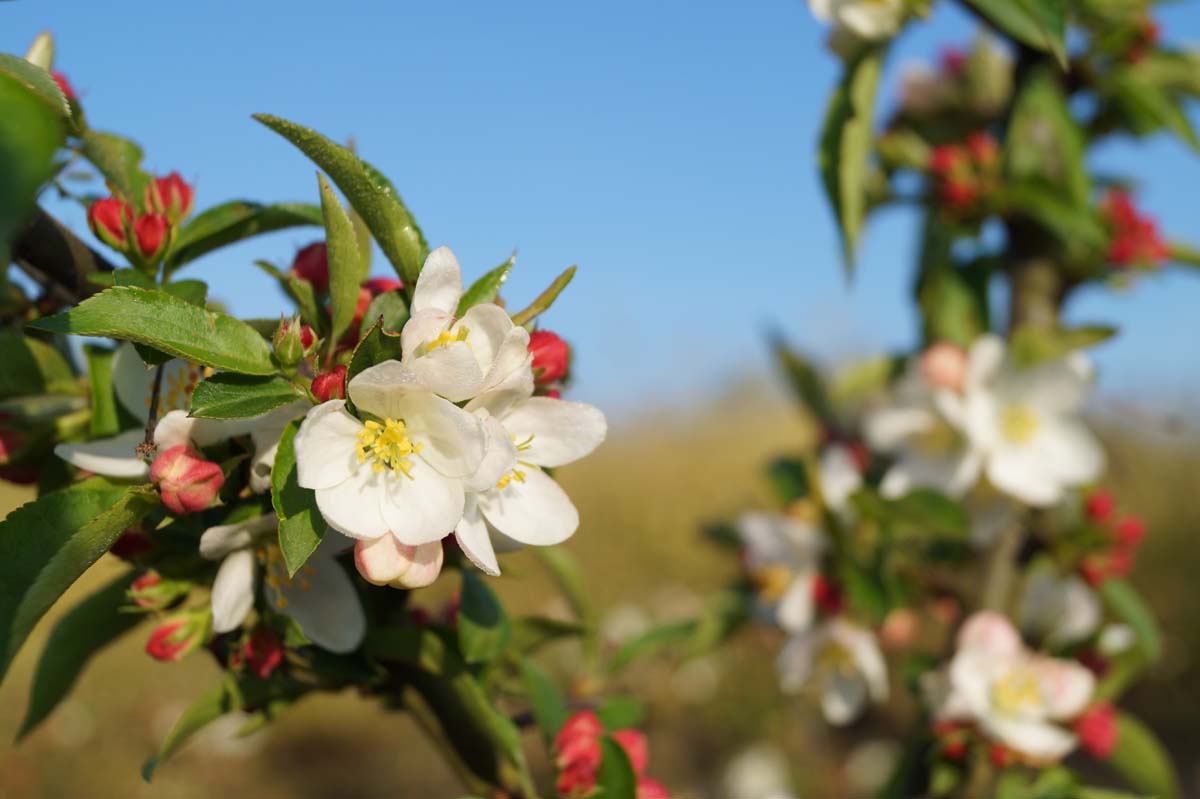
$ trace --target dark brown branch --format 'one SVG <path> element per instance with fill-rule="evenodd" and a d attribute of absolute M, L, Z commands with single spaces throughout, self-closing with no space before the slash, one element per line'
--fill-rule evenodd
<path fill-rule="evenodd" d="M 115 267 L 103 256 L 91 248 L 57 220 L 44 211 L 41 207 L 37 207 L 29 224 L 13 245 L 13 259 L 17 266 L 43 287 L 49 298 L 62 305 L 76 303 L 100 291 L 102 287 L 87 281 L 87 275 L 94 272 L 112 271 Z"/>

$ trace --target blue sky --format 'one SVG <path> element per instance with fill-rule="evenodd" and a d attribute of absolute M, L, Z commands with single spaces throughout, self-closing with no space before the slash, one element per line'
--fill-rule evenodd
<path fill-rule="evenodd" d="M 543 321 L 577 345 L 578 398 L 598 402 L 620 416 L 642 406 L 692 401 L 768 364 L 763 332 L 777 325 L 807 349 L 829 359 L 912 345 L 916 323 L 909 302 L 915 220 L 899 211 L 872 220 L 853 286 L 843 279 L 834 227 L 816 176 L 815 139 L 837 68 L 802 0 L 568 3 L 238 2 L 105 4 L 0 2 L 0 50 L 21 53 L 39 30 L 50 28 L 59 40 L 58 64 L 81 94 L 92 126 L 131 135 L 144 145 L 150 170 L 178 170 L 196 182 L 199 208 L 233 198 L 317 202 L 314 168 L 291 146 L 249 118 L 266 111 L 315 128 L 336 139 L 356 137 L 360 152 L 394 180 L 433 245 L 447 244 L 457 252 L 469 280 L 519 248 L 518 265 L 505 294 L 521 306 L 570 263 L 581 266 L 575 282 Z M 1121 337 L 1097 350 L 1105 391 L 1154 405 L 1179 405 L 1196 383 L 1194 346 L 1200 341 L 1200 273 L 1175 271 L 1144 278 L 1129 292 L 1088 291 L 1069 309 L 1071 318 L 1128 325 Z M 1136 169 L 1147 180 L 1141 199 L 1171 234 L 1200 243 L 1194 210 L 1200 160 L 1170 139 L 1106 146 L 1096 165 Z M 218 253 L 188 268 L 239 316 L 275 315 L 285 306 L 269 280 L 250 264 L 258 257 L 286 265 L 296 249 L 320 235 L 315 229 L 282 232 Z M 894 96 L 902 63 L 970 38 L 974 26 L 951 8 L 908 34 L 892 55 L 884 91 Z M 1168 41 L 1200 42 L 1200 16 L 1193 2 L 1168 5 L 1160 15 Z M 82 212 L 61 203 L 47 204 L 83 231 Z"/>

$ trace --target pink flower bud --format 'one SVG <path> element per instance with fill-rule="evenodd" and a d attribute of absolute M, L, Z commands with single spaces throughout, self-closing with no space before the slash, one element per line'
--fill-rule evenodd
<path fill-rule="evenodd" d="M 373 297 L 391 291 L 401 290 L 403 287 L 403 282 L 395 278 L 381 277 L 368 279 L 362 286 L 367 289 Z"/>
<path fill-rule="evenodd" d="M 363 578 L 374 585 L 388 585 L 398 588 L 420 588 L 432 584 L 440 573 L 443 562 L 443 551 L 440 541 L 414 546 L 402 544 L 390 533 L 373 540 L 357 540 L 354 549 L 354 559 L 356 567 Z"/>
<path fill-rule="evenodd" d="M 1114 529 L 1118 543 L 1127 547 L 1136 547 L 1144 538 L 1146 531 L 1145 525 L 1140 518 L 1133 516 L 1127 516 L 1119 521 Z"/>
<path fill-rule="evenodd" d="M 187 581 L 173 580 L 165 580 L 155 571 L 151 570 L 141 575 L 133 581 L 128 592 L 130 598 L 137 607 L 148 610 L 161 610 L 165 609 L 190 592 L 190 585 Z"/>
<path fill-rule="evenodd" d="M 89 208 L 87 216 L 90 229 L 102 241 L 114 249 L 123 250 L 128 246 L 127 228 L 133 223 L 132 209 L 124 202 L 117 197 L 108 197 L 94 202 Z"/>
<path fill-rule="evenodd" d="M 73 88 L 64 74 L 57 71 L 52 71 L 51 76 L 68 101 L 77 101 L 77 96 Z"/>
<path fill-rule="evenodd" d="M 163 662 L 174 662 L 181 659 L 199 646 L 208 635 L 209 626 L 207 613 L 183 612 L 170 617 L 156 628 L 151 634 L 144 650 L 152 657 Z"/>
<path fill-rule="evenodd" d="M 277 637 L 268 629 L 264 627 L 259 627 L 251 635 L 242 646 L 246 664 L 250 667 L 251 672 L 261 679 L 265 679 L 279 667 L 284 657 L 284 647 Z"/>
<path fill-rule="evenodd" d="M 155 606 L 148 596 L 148 594 L 151 590 L 162 582 L 161 576 L 157 572 L 151 571 L 143 574 L 134 580 L 130 587 L 130 594 L 135 604 L 144 608 L 149 608 Z"/>
<path fill-rule="evenodd" d="M 553 384 L 562 380 L 568 373 L 570 360 L 570 349 L 568 344 L 556 334 L 547 330 L 538 330 L 530 334 L 529 351 L 533 356 L 532 365 L 537 385 Z"/>
<path fill-rule="evenodd" d="M 1085 513 L 1088 519 L 1095 523 L 1102 523 L 1108 520 L 1114 512 L 1116 503 L 1111 493 L 1104 490 L 1096 490 L 1089 494 L 1085 501 Z"/>
<path fill-rule="evenodd" d="M 345 380 L 347 371 L 347 367 L 343 365 L 338 365 L 333 370 L 320 374 L 313 378 L 312 385 L 312 391 L 318 402 L 326 402 L 332 399 L 344 399 L 346 395 Z"/>
<path fill-rule="evenodd" d="M 925 380 L 935 387 L 957 392 L 961 391 L 964 385 L 967 366 L 967 353 L 961 346 L 948 342 L 937 342 L 929 347 L 920 357 L 919 364 L 920 371 Z"/>
<path fill-rule="evenodd" d="M 1105 701 L 1090 706 L 1076 721 L 1074 727 L 1082 748 L 1090 754 L 1099 759 L 1107 759 L 1112 753 L 1118 743 L 1118 730 L 1116 722 L 1116 712 L 1113 706 Z"/>
<path fill-rule="evenodd" d="M 897 608 L 889 612 L 885 618 L 880 631 L 880 639 L 884 647 L 892 651 L 906 651 L 912 647 L 920 628 L 920 620 L 918 615 L 912 608 Z"/>
<path fill-rule="evenodd" d="M 158 485 L 163 503 L 175 516 L 205 510 L 213 503 L 224 482 L 222 470 L 218 465 L 204 459 L 200 453 L 186 445 L 178 445 L 163 452 L 156 457 L 151 466 L 150 479 Z"/>
<path fill-rule="evenodd" d="M 168 176 L 155 179 L 145 189 L 145 206 L 165 215 L 172 223 L 176 223 L 190 214 L 193 206 L 193 188 L 181 178 L 178 172 L 172 172 Z"/>
<path fill-rule="evenodd" d="M 170 230 L 170 222 L 166 216 L 160 213 L 147 213 L 139 217 L 133 225 L 134 239 L 138 255 L 147 260 L 155 260 L 161 256 L 165 250 Z"/>
<path fill-rule="evenodd" d="M 329 274 L 326 244 L 322 242 L 315 242 L 301 249 L 296 255 L 289 273 L 306 280 L 311 283 L 316 291 L 323 292 L 327 290 L 329 285 Z"/>
<path fill-rule="evenodd" d="M 641 775 L 647 767 L 649 759 L 648 744 L 645 734 L 637 730 L 631 729 L 624 729 L 612 733 L 612 737 L 624 750 L 629 759 L 635 773 Z"/>
<path fill-rule="evenodd" d="M 643 776 L 638 779 L 635 799 L 671 799 L 670 794 L 666 787 L 657 781 L 648 777 Z"/>
<path fill-rule="evenodd" d="M 286 366 L 294 366 L 312 354 L 316 340 L 315 334 L 309 325 L 299 323 L 299 318 L 291 320 L 282 320 L 273 335 L 272 340 L 273 348 L 280 363 Z"/>

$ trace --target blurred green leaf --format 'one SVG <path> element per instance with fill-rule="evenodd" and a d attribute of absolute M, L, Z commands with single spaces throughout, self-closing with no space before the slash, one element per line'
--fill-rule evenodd
<path fill-rule="evenodd" d="M 498 598 L 482 579 L 469 569 L 463 569 L 458 620 L 458 639 L 463 658 L 468 663 L 487 663 L 499 657 L 507 647 L 512 637 L 512 628 L 506 613 Z"/>
<path fill-rule="evenodd" d="M 358 212 L 385 254 L 407 286 L 414 286 L 427 253 L 423 238 L 411 215 L 390 183 L 347 148 L 337 144 L 313 130 L 271 115 L 255 114 L 254 118 L 291 142 L 329 175 L 353 207 Z"/>
<path fill-rule="evenodd" d="M 951 256 L 952 235 L 934 212 L 926 215 L 916 291 L 916 300 L 921 311 L 925 343 L 930 344 L 940 341 L 948 341 L 968 348 L 977 336 L 988 329 L 989 318 L 988 297 L 988 272 L 984 269 L 965 269 L 956 267 Z"/>
<path fill-rule="evenodd" d="M 0 330 L 0 380 L 0 400 L 23 395 L 74 393 L 79 392 L 79 385 L 68 363 L 58 350 L 43 341 L 25 336 L 10 330 Z"/>
<path fill-rule="evenodd" d="M 323 175 L 317 173 L 325 230 L 330 283 L 331 322 L 330 347 L 335 346 L 348 329 L 356 311 L 362 282 L 366 277 L 351 221 Z"/>
<path fill-rule="evenodd" d="M 1135 790 L 1160 799 L 1179 799 L 1181 794 L 1177 778 L 1167 752 L 1154 733 L 1141 722 L 1127 713 L 1117 712 L 1117 745 L 1107 762 Z"/>
<path fill-rule="evenodd" d="M 607 731 L 611 732 L 638 727 L 643 723 L 646 715 L 646 709 L 644 703 L 636 698 L 628 696 L 617 696 L 606 699 L 596 710 L 596 716 Z"/>
<path fill-rule="evenodd" d="M 1051 186 L 1056 196 L 1067 204 L 1084 207 L 1089 206 L 1091 195 L 1091 181 L 1084 162 L 1085 152 L 1084 134 L 1069 112 L 1066 96 L 1057 73 L 1047 66 L 1037 69 L 1024 81 L 1015 104 L 1004 145 L 1003 161 L 1006 178 L 1017 183 L 1036 182 Z"/>
<path fill-rule="evenodd" d="M 219 373 L 202 381 L 197 385 L 191 400 L 190 416 L 211 419 L 246 419 L 260 416 L 304 398 L 305 394 L 284 378 L 276 376 L 251 376 L 228 373 Z"/>
<path fill-rule="evenodd" d="M 27 711 L 17 738 L 23 738 L 40 724 L 70 692 L 90 658 L 146 619 L 145 615 L 119 612 L 128 601 L 126 594 L 134 575 L 126 572 L 84 600 L 59 619 L 51 632 L 34 673 Z"/>
<path fill-rule="evenodd" d="M 101 174 L 114 193 L 120 196 L 135 209 L 145 209 L 144 192 L 151 179 L 141 168 L 143 153 L 141 147 L 131 140 L 112 134 L 88 129 L 82 135 L 82 154 Z"/>
<path fill-rule="evenodd" d="M 512 643 L 517 652 L 527 655 L 554 641 L 578 637 L 586 632 L 585 628 L 577 622 L 561 620 L 543 616 L 521 616 L 512 620 Z"/>
<path fill-rule="evenodd" d="M 196 699 L 184 712 L 172 728 L 156 754 L 143 765 L 142 776 L 146 782 L 150 782 L 156 769 L 179 749 L 190 737 L 213 721 L 241 707 L 241 700 L 231 678 L 227 678 Z"/>
<path fill-rule="evenodd" d="M 1052 54 L 1062 66 L 1066 67 L 1066 8 L 1062 0 L 964 0 L 965 4 L 979 13 L 1001 32 L 1021 43 Z"/>
<path fill-rule="evenodd" d="M 842 80 L 830 100 L 823 123 L 819 149 L 819 165 L 826 193 L 840 227 L 847 274 L 852 274 L 856 243 L 865 219 L 867 172 L 871 149 L 873 116 L 882 65 L 883 49 L 879 47 L 867 47 L 846 66 Z"/>
<path fill-rule="evenodd" d="M 1101 91 L 1107 94 L 1121 111 L 1132 132 L 1138 136 L 1146 136 L 1164 130 L 1173 133 L 1193 149 L 1200 150 L 1200 140 L 1182 106 L 1167 91 L 1145 79 L 1144 74 L 1130 66 L 1113 70 L 1101 86 Z"/>
<path fill-rule="evenodd" d="M 533 547 L 532 552 L 552 577 L 580 623 L 589 633 L 595 629 L 595 617 L 585 588 L 581 571 L 577 562 L 569 552 L 560 547 Z"/>
<path fill-rule="evenodd" d="M 528 324 L 551 307 L 559 295 L 572 280 L 577 270 L 577 266 L 571 266 L 558 276 L 547 289 L 542 292 L 529 306 L 512 316 L 513 324 L 519 326 Z"/>
<path fill-rule="evenodd" d="M 305 563 L 320 543 L 328 528 L 317 507 L 314 492 L 299 486 L 294 447 L 294 439 L 302 420 L 294 420 L 284 431 L 280 439 L 271 473 L 271 494 L 272 504 L 279 520 L 278 536 L 280 548 L 289 576 L 294 576 Z"/>
<path fill-rule="evenodd" d="M 456 315 L 460 317 L 464 315 L 466 311 L 477 304 L 494 302 L 502 286 L 507 280 L 515 261 L 515 251 L 504 263 L 481 276 L 465 291 L 460 300 Z"/>
<path fill-rule="evenodd" d="M 1098 325 L 1084 326 L 1048 331 L 1032 325 L 1023 325 L 1013 332 L 1009 348 L 1010 356 L 1016 365 L 1027 368 L 1064 357 L 1077 350 L 1088 348 L 1111 338 L 1116 332 L 1116 328 Z"/>
<path fill-rule="evenodd" d="M 689 640 L 685 654 L 689 657 L 695 657 L 709 652 L 722 643 L 750 618 L 753 607 L 753 600 L 747 591 L 736 589 L 727 589 L 717 593 L 710 597 L 703 612 L 700 616 Z"/>
<path fill-rule="evenodd" d="M 168 283 L 163 286 L 163 290 L 168 293 L 201 308 L 206 308 L 208 287 L 206 283 L 200 280 L 180 280 Z"/>
<path fill-rule="evenodd" d="M 1152 612 L 1134 587 L 1124 579 L 1115 578 L 1104 581 L 1100 589 L 1100 593 L 1106 606 L 1113 615 L 1130 626 L 1136 635 L 1140 647 L 1149 661 L 1154 662 L 1160 658 L 1162 651 L 1162 636 Z"/>
<path fill-rule="evenodd" d="M 269 375 L 275 372 L 269 347 L 253 328 L 230 316 L 202 309 L 165 292 L 129 287 L 113 287 L 93 296 L 67 311 L 35 321 L 31 326 L 41 330 L 78 335 L 110 337 L 146 345 L 179 358 L 228 371 L 246 374 Z"/>
<path fill-rule="evenodd" d="M 522 677 L 533 714 L 541 731 L 544 740 L 549 747 L 558 732 L 563 726 L 570 715 L 562 693 L 548 675 L 532 660 L 526 659 L 521 662 Z"/>
<path fill-rule="evenodd" d="M 809 360 L 788 346 L 780 334 L 772 333 L 770 338 L 771 346 L 777 362 L 783 371 L 797 397 L 820 422 L 828 426 L 836 427 L 836 412 L 827 395 L 822 374 Z"/>
<path fill-rule="evenodd" d="M 88 344 L 83 347 L 88 370 L 88 379 L 91 395 L 91 413 L 89 429 L 91 438 L 101 438 L 115 435 L 120 429 L 120 421 L 113 387 L 112 366 L 115 350 Z"/>
<path fill-rule="evenodd" d="M 265 233 L 301 226 L 320 226 L 324 223 L 320 208 L 309 204 L 291 203 L 266 205 L 243 200 L 234 200 L 204 210 L 182 226 L 173 240 L 166 256 L 165 263 L 168 274 L 196 259 L 219 248 Z"/>
<path fill-rule="evenodd" d="M 402 351 L 400 334 L 386 332 L 379 322 L 375 322 L 366 334 L 362 336 L 352 355 L 346 377 L 347 384 L 360 372 L 383 361 L 400 359 Z"/>
<path fill-rule="evenodd" d="M 67 99 L 51 75 L 46 69 L 27 60 L 7 53 L 0 53 L 0 76 L 10 80 L 24 88 L 63 120 L 70 120 L 71 112 Z M 6 114 L 9 106 L 5 105 Z"/>
<path fill-rule="evenodd" d="M 8 247 L 28 220 L 38 191 L 53 173 L 53 157 L 65 139 L 66 131 L 62 115 L 24 82 L 4 72 L 0 72 L 0 144 L 0 227 L 0 261 L 6 268 L 9 262 Z M 51 79 L 51 85 L 61 101 L 61 95 Z M 31 70 L 42 71 L 28 64 Z"/>
<path fill-rule="evenodd" d="M 1009 183 L 1000 191 L 999 196 L 1008 213 L 1018 213 L 1031 220 L 1057 238 L 1064 248 L 1081 259 L 1090 258 L 1094 262 L 1107 246 L 1108 235 L 1094 207 L 1087 203 L 1077 204 L 1064 197 L 1060 189 L 1044 182 L 1026 181 Z"/>
<path fill-rule="evenodd" d="M 401 291 L 385 291 L 373 298 L 364 315 L 360 326 L 359 335 L 360 339 L 365 336 L 374 325 L 380 324 L 383 331 L 390 333 L 399 333 L 410 315 L 408 306 L 403 297 Z"/>
<path fill-rule="evenodd" d="M 637 779 L 630 761 L 623 748 L 609 736 L 604 736 L 600 741 L 602 756 L 596 779 L 596 785 L 601 791 L 601 799 L 636 799 L 637 787 Z"/>
<path fill-rule="evenodd" d="M 698 625 L 696 620 L 691 619 L 660 624 L 623 643 L 609 661 L 610 670 L 615 672 L 623 669 L 639 658 L 651 655 L 683 645 L 692 638 Z"/>
<path fill-rule="evenodd" d="M 62 490 L 46 494 L 11 512 L 0 524 L 0 680 L 34 625 L 66 589 L 104 553 L 120 535 L 158 504 L 158 495 L 153 486 L 117 486 L 99 478 L 93 478 Z"/>

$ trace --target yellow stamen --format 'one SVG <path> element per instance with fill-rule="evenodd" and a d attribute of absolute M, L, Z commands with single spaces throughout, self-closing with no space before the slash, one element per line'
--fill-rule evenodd
<path fill-rule="evenodd" d="M 1010 442 L 1017 444 L 1024 444 L 1029 442 L 1037 432 L 1039 425 L 1039 420 L 1037 415 L 1029 406 L 1017 404 L 1006 406 L 1001 413 L 1000 425 L 1002 436 Z"/>
<path fill-rule="evenodd" d="M 389 470 L 394 474 L 402 474 L 410 479 L 414 479 L 411 473 L 412 463 L 410 456 L 419 452 L 422 448 L 422 444 L 412 442 L 408 435 L 404 421 L 388 418 L 382 424 L 371 420 L 364 422 L 363 428 L 358 435 L 357 462 L 363 464 L 370 460 L 372 471 L 379 473 Z"/>
<path fill-rule="evenodd" d="M 1019 668 L 1011 671 L 991 685 L 990 694 L 991 702 L 998 711 L 1007 715 L 1017 714 L 1025 709 L 1040 707 L 1043 702 L 1036 677 L 1026 669 Z"/>
<path fill-rule="evenodd" d="M 448 330 L 443 331 L 435 338 L 425 343 L 423 347 L 423 354 L 442 347 L 445 347 L 453 343 L 462 342 L 467 340 L 470 331 L 465 326 L 459 325 L 456 333 L 452 333 Z"/>
<path fill-rule="evenodd" d="M 775 603 L 782 599 L 792 581 L 793 576 L 791 570 L 782 564 L 776 563 L 761 568 L 754 571 L 751 577 L 762 600 L 768 603 Z"/>

